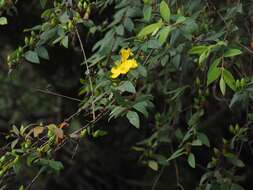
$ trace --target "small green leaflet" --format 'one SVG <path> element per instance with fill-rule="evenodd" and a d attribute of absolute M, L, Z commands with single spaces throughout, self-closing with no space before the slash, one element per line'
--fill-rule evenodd
<path fill-rule="evenodd" d="M 4 25 L 8 24 L 7 18 L 5 17 L 0 17 L 0 25 Z"/>
<path fill-rule="evenodd" d="M 93 133 L 93 137 L 96 138 L 101 137 L 107 135 L 107 132 L 103 130 L 98 130 Z"/>
<path fill-rule="evenodd" d="M 231 49 L 227 50 L 224 54 L 224 57 L 232 57 L 242 54 L 242 51 L 238 49 Z"/>
<path fill-rule="evenodd" d="M 168 36 L 172 30 L 172 27 L 171 26 L 167 26 L 165 27 L 164 27 L 160 30 L 159 35 L 159 42 L 162 44 L 164 44 L 166 41 L 168 37 Z"/>
<path fill-rule="evenodd" d="M 172 154 L 167 160 L 168 161 L 170 161 L 176 158 L 181 156 L 181 155 L 185 154 L 184 150 L 185 149 L 181 148 L 179 149 Z"/>
<path fill-rule="evenodd" d="M 167 22 L 171 21 L 170 20 L 171 13 L 170 9 L 165 1 L 162 1 L 160 4 L 160 13 L 162 18 Z"/>
<path fill-rule="evenodd" d="M 134 85 L 129 81 L 124 81 L 126 82 L 122 82 L 124 83 L 122 84 L 118 87 L 116 88 L 122 92 L 136 93 L 136 91 Z"/>
<path fill-rule="evenodd" d="M 144 5 L 143 12 L 144 20 L 148 22 L 150 21 L 152 14 L 152 6 L 148 5 Z"/>
<path fill-rule="evenodd" d="M 224 96 L 226 92 L 226 86 L 225 82 L 223 78 L 223 75 L 220 79 L 219 85 L 222 95 Z"/>
<path fill-rule="evenodd" d="M 200 46 L 195 46 L 190 49 L 189 54 L 195 54 L 200 55 L 209 48 L 207 47 L 209 46 L 203 45 L 198 45 Z"/>
<path fill-rule="evenodd" d="M 233 76 L 228 70 L 224 69 L 223 72 L 223 77 L 226 84 L 234 91 L 236 90 L 235 81 L 234 77 Z"/>
<path fill-rule="evenodd" d="M 46 48 L 41 46 L 41 47 L 36 48 L 35 50 L 39 57 L 43 58 L 44 59 L 49 60 L 49 56 L 48 52 Z"/>
<path fill-rule="evenodd" d="M 187 160 L 189 165 L 193 168 L 195 168 L 195 157 L 193 153 L 190 153 Z"/>
<path fill-rule="evenodd" d="M 221 60 L 220 58 L 218 59 L 216 59 L 210 67 L 207 74 L 207 86 L 211 84 L 213 82 L 218 79 L 221 74 L 221 69 L 217 67 L 219 64 Z"/>
<path fill-rule="evenodd" d="M 179 16 L 177 19 L 175 24 L 179 24 L 183 23 L 186 19 L 187 18 L 183 16 Z"/>
<path fill-rule="evenodd" d="M 139 117 L 137 113 L 133 111 L 128 111 L 127 116 L 127 118 L 131 124 L 135 127 L 139 129 L 140 127 L 140 121 Z"/>
<path fill-rule="evenodd" d="M 191 143 L 193 147 L 194 146 L 202 146 L 203 145 L 201 141 L 198 139 L 195 140 Z"/>
<path fill-rule="evenodd" d="M 156 31 L 160 29 L 161 28 L 163 24 L 162 22 L 158 22 L 158 23 L 151 24 L 145 27 L 138 33 L 137 37 L 141 38 L 145 37 L 150 34 L 151 34 Z"/>
<path fill-rule="evenodd" d="M 197 133 L 197 137 L 202 143 L 203 144 L 207 146 L 208 147 L 210 147 L 210 143 L 208 137 L 207 138 L 206 134 L 202 133 Z"/>
<path fill-rule="evenodd" d="M 64 37 L 61 41 L 61 44 L 66 48 L 68 48 L 68 42 L 69 40 L 67 35 L 65 36 Z"/>
<path fill-rule="evenodd" d="M 147 118 L 148 117 L 148 113 L 146 108 L 148 105 L 148 103 L 144 101 L 140 102 L 139 102 L 134 105 L 133 108 L 141 113 Z"/>
<path fill-rule="evenodd" d="M 148 164 L 149 167 L 155 171 L 158 171 L 159 167 L 157 162 L 155 161 L 149 161 Z"/>
<path fill-rule="evenodd" d="M 29 50 L 31 51 L 26 52 L 25 55 L 25 59 L 30 62 L 33 63 L 40 63 L 38 55 L 36 52 Z"/>

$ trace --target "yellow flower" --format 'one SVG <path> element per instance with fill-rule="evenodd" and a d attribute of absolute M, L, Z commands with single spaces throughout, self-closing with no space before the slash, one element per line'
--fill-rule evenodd
<path fill-rule="evenodd" d="M 119 66 L 119 69 L 122 75 L 123 74 L 127 74 L 130 69 L 130 65 L 125 61 L 126 62 L 122 62 Z"/>
<path fill-rule="evenodd" d="M 128 60 L 129 56 L 133 55 L 130 48 L 126 49 L 122 49 L 120 52 L 121 56 L 121 60 L 116 62 L 116 66 L 114 66 L 111 70 L 111 78 L 116 78 L 121 74 L 127 74 L 131 68 L 132 69 L 139 67 L 138 66 L 137 61 L 134 59 L 129 59 Z"/>
<path fill-rule="evenodd" d="M 137 61 L 135 59 L 132 59 L 125 61 L 129 63 L 127 63 L 130 67 L 130 68 L 134 69 L 138 67 Z"/>
<path fill-rule="evenodd" d="M 121 74 L 120 70 L 116 67 L 113 67 L 111 70 L 111 74 L 112 72 L 111 77 L 112 78 L 116 78 Z"/>
<path fill-rule="evenodd" d="M 129 57 L 130 56 L 131 56 L 134 54 L 132 53 L 130 48 L 124 49 L 125 48 L 121 49 L 120 53 L 122 62 L 127 60 Z"/>

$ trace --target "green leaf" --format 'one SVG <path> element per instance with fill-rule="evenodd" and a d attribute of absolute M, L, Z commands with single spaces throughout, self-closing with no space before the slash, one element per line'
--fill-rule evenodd
<path fill-rule="evenodd" d="M 220 79 L 219 86 L 222 94 L 224 97 L 226 90 L 226 85 L 224 80 L 222 76 Z"/>
<path fill-rule="evenodd" d="M 195 140 L 191 143 L 193 147 L 194 146 L 202 146 L 202 142 L 198 139 Z"/>
<path fill-rule="evenodd" d="M 172 154 L 167 160 L 168 161 L 170 161 L 176 158 L 181 156 L 181 155 L 185 154 L 184 150 L 185 149 L 181 148 L 179 149 Z"/>
<path fill-rule="evenodd" d="M 123 113 L 126 109 L 125 107 L 117 106 L 110 112 L 109 120 L 108 118 L 109 122 L 112 118 L 116 118 Z"/>
<path fill-rule="evenodd" d="M 177 19 L 175 24 L 179 24 L 183 23 L 186 19 L 187 18 L 183 16 L 179 16 Z"/>
<path fill-rule="evenodd" d="M 199 58 L 199 63 L 201 63 L 205 61 L 208 57 L 210 54 L 210 49 L 208 49 L 202 53 Z"/>
<path fill-rule="evenodd" d="M 232 154 L 231 156 L 227 156 L 225 155 L 228 160 L 235 166 L 241 168 L 245 167 L 245 165 L 242 160 L 239 159 L 235 156 L 237 155 Z"/>
<path fill-rule="evenodd" d="M 233 76 L 228 70 L 224 69 L 223 71 L 223 75 L 225 83 L 233 90 L 235 91 L 236 90 L 235 81 L 234 77 Z"/>
<path fill-rule="evenodd" d="M 217 80 L 221 73 L 221 69 L 216 67 L 220 64 L 221 59 L 219 58 L 217 59 L 216 59 L 210 67 L 207 74 L 207 86 L 209 85 L 216 80 Z"/>
<path fill-rule="evenodd" d="M 195 158 L 194 154 L 190 153 L 187 160 L 189 165 L 193 168 L 195 168 Z"/>
<path fill-rule="evenodd" d="M 50 168 L 56 172 L 58 172 L 64 168 L 61 162 L 59 161 L 44 159 L 40 159 L 39 162 L 41 165 L 46 166 Z"/>
<path fill-rule="evenodd" d="M 128 111 L 127 116 L 127 118 L 131 124 L 137 128 L 140 128 L 140 121 L 139 117 L 137 113 L 133 111 Z"/>
<path fill-rule="evenodd" d="M 141 102 L 136 103 L 133 107 L 134 109 L 140 112 L 146 117 L 148 117 L 148 113 L 146 107 L 148 106 L 147 102 L 143 101 Z"/>
<path fill-rule="evenodd" d="M 224 54 L 224 57 L 232 57 L 242 54 L 242 51 L 238 49 L 231 49 L 227 50 Z"/>
<path fill-rule="evenodd" d="M 207 80 L 207 86 L 211 84 L 213 82 L 218 79 L 221 74 L 221 69 L 219 68 L 213 68 L 213 69 L 208 71 Z"/>
<path fill-rule="evenodd" d="M 155 161 L 149 161 L 148 164 L 149 167 L 155 171 L 158 171 L 159 167 L 157 162 Z"/>
<path fill-rule="evenodd" d="M 207 146 L 208 147 L 210 147 L 210 143 L 208 137 L 207 138 L 206 134 L 202 133 L 197 133 L 197 137 L 202 143 L 203 144 Z"/>
<path fill-rule="evenodd" d="M 59 21 L 64 24 L 65 24 L 70 20 L 69 17 L 68 12 L 66 11 L 61 15 L 59 17 Z"/>
<path fill-rule="evenodd" d="M 200 46 L 195 46 L 190 49 L 189 54 L 195 54 L 200 55 L 209 48 L 207 47 L 209 46 L 203 45 L 198 45 Z"/>
<path fill-rule="evenodd" d="M 61 44 L 66 48 L 68 48 L 69 38 L 68 40 L 68 35 L 67 35 L 61 40 Z"/>
<path fill-rule="evenodd" d="M 35 50 L 39 57 L 43 58 L 44 59 L 49 60 L 49 55 L 47 49 L 44 47 L 39 47 L 35 49 Z"/>
<path fill-rule="evenodd" d="M 0 25 L 4 25 L 8 24 L 7 18 L 5 17 L 0 17 Z"/>
<path fill-rule="evenodd" d="M 172 27 L 171 26 L 167 26 L 167 27 L 162 28 L 160 32 L 159 33 L 159 42 L 162 44 L 164 44 L 166 41 L 170 32 L 172 31 Z"/>
<path fill-rule="evenodd" d="M 30 62 L 33 63 L 40 63 L 39 58 L 37 52 L 29 50 L 29 51 L 25 53 L 25 59 Z"/>
<path fill-rule="evenodd" d="M 160 4 L 160 13 L 163 19 L 167 22 L 171 21 L 170 20 L 171 13 L 170 8 L 169 8 L 167 3 L 164 1 L 163 0 Z"/>
<path fill-rule="evenodd" d="M 144 19 L 146 22 L 149 22 L 151 18 L 152 14 L 152 6 L 148 5 L 144 5 L 143 11 Z"/>
<path fill-rule="evenodd" d="M 160 29 L 163 24 L 162 22 L 158 22 L 158 23 L 151 24 L 145 27 L 138 33 L 137 37 L 142 38 Z"/>
<path fill-rule="evenodd" d="M 107 131 L 102 130 L 98 130 L 93 133 L 93 137 L 96 138 L 101 137 L 107 135 Z"/>
<path fill-rule="evenodd" d="M 134 24 L 132 20 L 132 18 L 131 20 L 128 16 L 126 19 L 125 17 L 123 24 L 126 30 L 129 30 L 127 31 L 132 32 L 134 28 Z"/>
<path fill-rule="evenodd" d="M 125 81 L 124 83 L 123 81 L 123 84 L 116 88 L 119 90 L 123 92 L 137 93 L 136 92 L 134 85 L 129 81 Z"/>

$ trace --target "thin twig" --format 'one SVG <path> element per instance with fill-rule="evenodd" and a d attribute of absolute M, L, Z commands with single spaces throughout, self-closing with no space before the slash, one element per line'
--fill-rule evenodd
<path fill-rule="evenodd" d="M 82 101 L 76 98 L 66 96 L 58 93 L 47 90 L 39 89 L 35 89 L 35 88 L 32 90 L 39 92 L 47 94 L 52 95 L 59 97 L 65 98 L 71 100 L 80 102 Z"/>
<path fill-rule="evenodd" d="M 143 65 L 147 65 L 146 64 L 148 61 L 151 55 L 153 54 L 154 50 L 155 49 L 152 49 L 146 58 L 143 63 Z"/>
<path fill-rule="evenodd" d="M 78 38 L 79 42 L 82 52 L 84 60 L 86 67 L 88 77 L 90 85 L 91 95 L 92 101 L 91 105 L 92 103 L 92 110 L 93 120 L 97 119 L 96 118 L 95 111 L 94 94 L 93 86 L 90 74 L 89 66 L 87 60 L 86 54 L 84 49 L 80 35 L 77 28 L 75 28 L 76 34 Z"/>
<path fill-rule="evenodd" d="M 163 166 L 161 170 L 155 180 L 152 186 L 152 190 L 155 190 L 159 180 L 163 173 L 165 168 L 165 166 Z"/>
<path fill-rule="evenodd" d="M 25 189 L 26 190 L 30 189 L 31 187 L 35 182 L 42 172 L 43 172 L 44 168 L 41 168 L 37 174 L 36 175 L 31 182 Z"/>
<path fill-rule="evenodd" d="M 184 190 L 184 188 L 182 184 L 180 182 L 180 176 L 179 169 L 176 159 L 174 160 L 173 161 L 175 169 L 175 173 L 176 177 L 177 187 L 178 187 L 182 190 Z M 170 144 L 170 147 L 172 154 L 174 151 L 172 144 Z"/>
<path fill-rule="evenodd" d="M 80 112 L 84 109 L 79 108 L 75 113 L 69 116 L 69 117 L 64 120 L 64 122 L 68 122 L 76 116 L 80 114 Z"/>
<path fill-rule="evenodd" d="M 249 53 L 253 55 L 253 51 L 246 46 L 239 42 L 237 42 L 240 46 L 247 50 Z"/>

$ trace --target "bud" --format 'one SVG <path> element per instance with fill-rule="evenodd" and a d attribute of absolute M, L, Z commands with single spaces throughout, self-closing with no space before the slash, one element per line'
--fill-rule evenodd
<path fill-rule="evenodd" d="M 72 30 L 74 27 L 73 23 L 71 21 L 69 22 L 68 23 L 68 27 L 67 25 L 68 30 Z"/>
<path fill-rule="evenodd" d="M 90 5 L 89 7 L 88 5 L 86 12 L 89 16 L 90 15 L 91 11 Z"/>
<path fill-rule="evenodd" d="M 83 3 L 83 10 L 86 10 L 87 6 L 87 2 L 85 0 Z"/>
<path fill-rule="evenodd" d="M 217 148 L 214 148 L 214 154 L 217 156 L 219 156 L 220 152 Z"/>
<path fill-rule="evenodd" d="M 3 163 L 5 160 L 6 156 L 2 156 L 0 159 L 0 163 Z"/>
<path fill-rule="evenodd" d="M 234 133 L 234 128 L 231 124 L 229 127 L 229 131 L 232 133 Z"/>
<path fill-rule="evenodd" d="M 32 46 L 34 42 L 34 37 L 32 37 L 34 36 L 30 37 L 29 45 Z"/>
<path fill-rule="evenodd" d="M 82 138 L 86 136 L 87 134 L 87 129 L 85 129 L 81 131 L 80 136 Z"/>
<path fill-rule="evenodd" d="M 83 8 L 81 1 L 79 1 L 77 7 L 81 10 L 82 10 L 82 6 Z"/>
<path fill-rule="evenodd" d="M 29 39 L 26 35 L 25 40 L 25 45 L 29 45 Z"/>
<path fill-rule="evenodd" d="M 237 125 L 236 123 L 235 128 L 235 132 L 238 132 L 240 128 L 238 123 Z"/>
<path fill-rule="evenodd" d="M 9 54 L 7 57 L 7 62 L 10 62 L 11 60 L 11 56 Z"/>
<path fill-rule="evenodd" d="M 202 90 L 200 89 L 198 89 L 198 95 L 202 95 Z"/>
<path fill-rule="evenodd" d="M 200 84 L 200 80 L 198 76 L 195 81 L 196 85 L 199 86 Z"/>
<path fill-rule="evenodd" d="M 237 78 L 235 85 L 238 90 L 240 87 L 240 82 Z"/>
<path fill-rule="evenodd" d="M 240 85 L 242 88 L 246 86 L 245 85 L 246 83 L 244 78 L 242 78 L 240 82 Z"/>
<path fill-rule="evenodd" d="M 19 46 L 18 51 L 20 53 L 24 52 L 23 51 L 23 48 Z"/>

